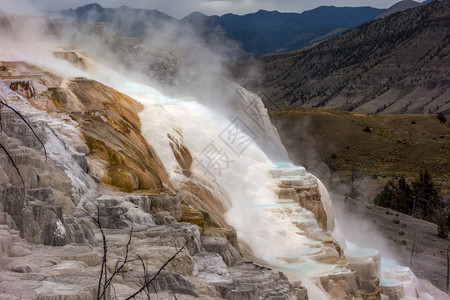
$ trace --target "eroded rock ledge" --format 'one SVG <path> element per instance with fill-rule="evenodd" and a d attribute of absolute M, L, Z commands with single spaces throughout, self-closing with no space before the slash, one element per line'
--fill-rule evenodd
<path fill-rule="evenodd" d="M 108 270 L 112 271 L 116 262 L 124 259 L 128 238 L 132 235 L 129 251 L 130 259 L 124 271 L 114 278 L 114 290 L 108 290 L 108 298 L 123 299 L 137 289 L 147 275 L 155 274 L 168 259 L 182 247 L 187 245 L 157 278 L 150 292 L 158 294 L 158 299 L 173 299 L 174 294 L 180 299 L 307 299 L 306 290 L 299 285 L 292 285 L 284 274 L 254 263 L 241 255 L 235 231 L 202 211 L 182 201 L 188 196 L 177 194 L 170 184 L 164 168 L 140 134 L 139 119 L 136 114 L 141 108 L 139 104 L 116 91 L 91 80 L 77 79 L 66 83 L 59 77 L 23 63 L 0 63 L 0 98 L 22 113 L 39 138 L 34 136 L 30 129 L 16 113 L 4 106 L 0 108 L 1 122 L 0 140 L 19 171 L 19 175 L 5 152 L 0 153 L 0 290 L 2 299 L 95 299 L 103 252 L 102 235 L 90 216 L 98 217 L 106 234 L 108 253 Z M 192 199 L 196 189 L 191 187 L 187 195 Z M 146 265 L 146 275 L 138 254 Z M 44 152 L 39 139 L 46 146 Z"/>

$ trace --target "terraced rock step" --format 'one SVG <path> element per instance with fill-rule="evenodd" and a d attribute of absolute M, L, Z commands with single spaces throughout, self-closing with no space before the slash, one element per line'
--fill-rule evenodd
<path fill-rule="evenodd" d="M 295 166 L 290 163 L 278 163 L 276 167 L 276 168 L 270 170 L 269 173 L 273 176 L 271 177 L 277 178 L 289 176 L 306 176 L 306 171 L 304 167 L 299 166 Z"/>

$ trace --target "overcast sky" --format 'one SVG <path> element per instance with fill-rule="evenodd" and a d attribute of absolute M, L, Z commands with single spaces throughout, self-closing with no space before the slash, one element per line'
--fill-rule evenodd
<path fill-rule="evenodd" d="M 283 12 L 301 12 L 305 10 L 309 10 L 322 5 L 347 6 L 370 6 L 380 8 L 387 8 L 400 0 L 127 0 L 99 0 L 96 2 L 105 7 L 117 7 L 123 5 L 136 8 L 156 9 L 173 17 L 180 19 L 194 11 L 199 11 L 207 15 L 222 15 L 227 13 L 244 14 L 254 12 L 260 9 L 271 10 L 277 10 Z M 95 2 L 95 0 L 0 0 L 0 8 L 12 12 L 29 11 L 33 5 L 45 10 L 60 10 L 69 8 L 73 8 Z"/>

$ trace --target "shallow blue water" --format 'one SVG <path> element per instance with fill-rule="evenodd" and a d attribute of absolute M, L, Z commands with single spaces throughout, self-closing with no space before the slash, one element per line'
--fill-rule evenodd
<path fill-rule="evenodd" d="M 275 165 L 276 165 L 275 169 L 287 169 L 296 167 L 293 163 L 289 162 L 276 162 Z"/>
<path fill-rule="evenodd" d="M 387 278 L 382 278 L 380 281 L 380 286 L 397 286 L 401 284 L 401 282 L 399 280 Z"/>

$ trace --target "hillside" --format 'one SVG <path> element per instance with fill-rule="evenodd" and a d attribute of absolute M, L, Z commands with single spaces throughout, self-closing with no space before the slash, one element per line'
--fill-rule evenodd
<path fill-rule="evenodd" d="M 377 19 L 384 18 L 391 15 L 402 11 L 420 6 L 423 4 L 412 0 L 402 0 L 387 9 L 373 19 Z"/>
<path fill-rule="evenodd" d="M 370 115 L 349 112 L 302 108 L 296 110 L 273 112 L 271 116 L 273 123 L 277 129 L 292 161 L 297 164 L 304 166 L 341 194 L 348 193 L 350 188 L 352 172 L 355 177 L 355 184 L 361 196 L 369 201 L 381 190 L 383 185 L 392 174 L 405 176 L 409 179 L 414 178 L 422 168 L 428 169 L 439 184 L 442 180 L 443 186 L 450 187 L 450 160 L 448 156 L 450 149 L 450 124 L 442 124 L 436 119 L 436 115 L 388 115 L 384 114 Z"/>
<path fill-rule="evenodd" d="M 368 23 L 308 50 L 269 56 L 254 60 L 241 62 L 231 67 L 233 73 L 243 85 L 262 96 L 263 100 L 268 107 L 276 110 L 301 107 L 319 107 L 368 113 L 423 113 L 450 112 L 450 68 L 450 0 L 439 2 L 435 2 L 399 13 Z"/>

